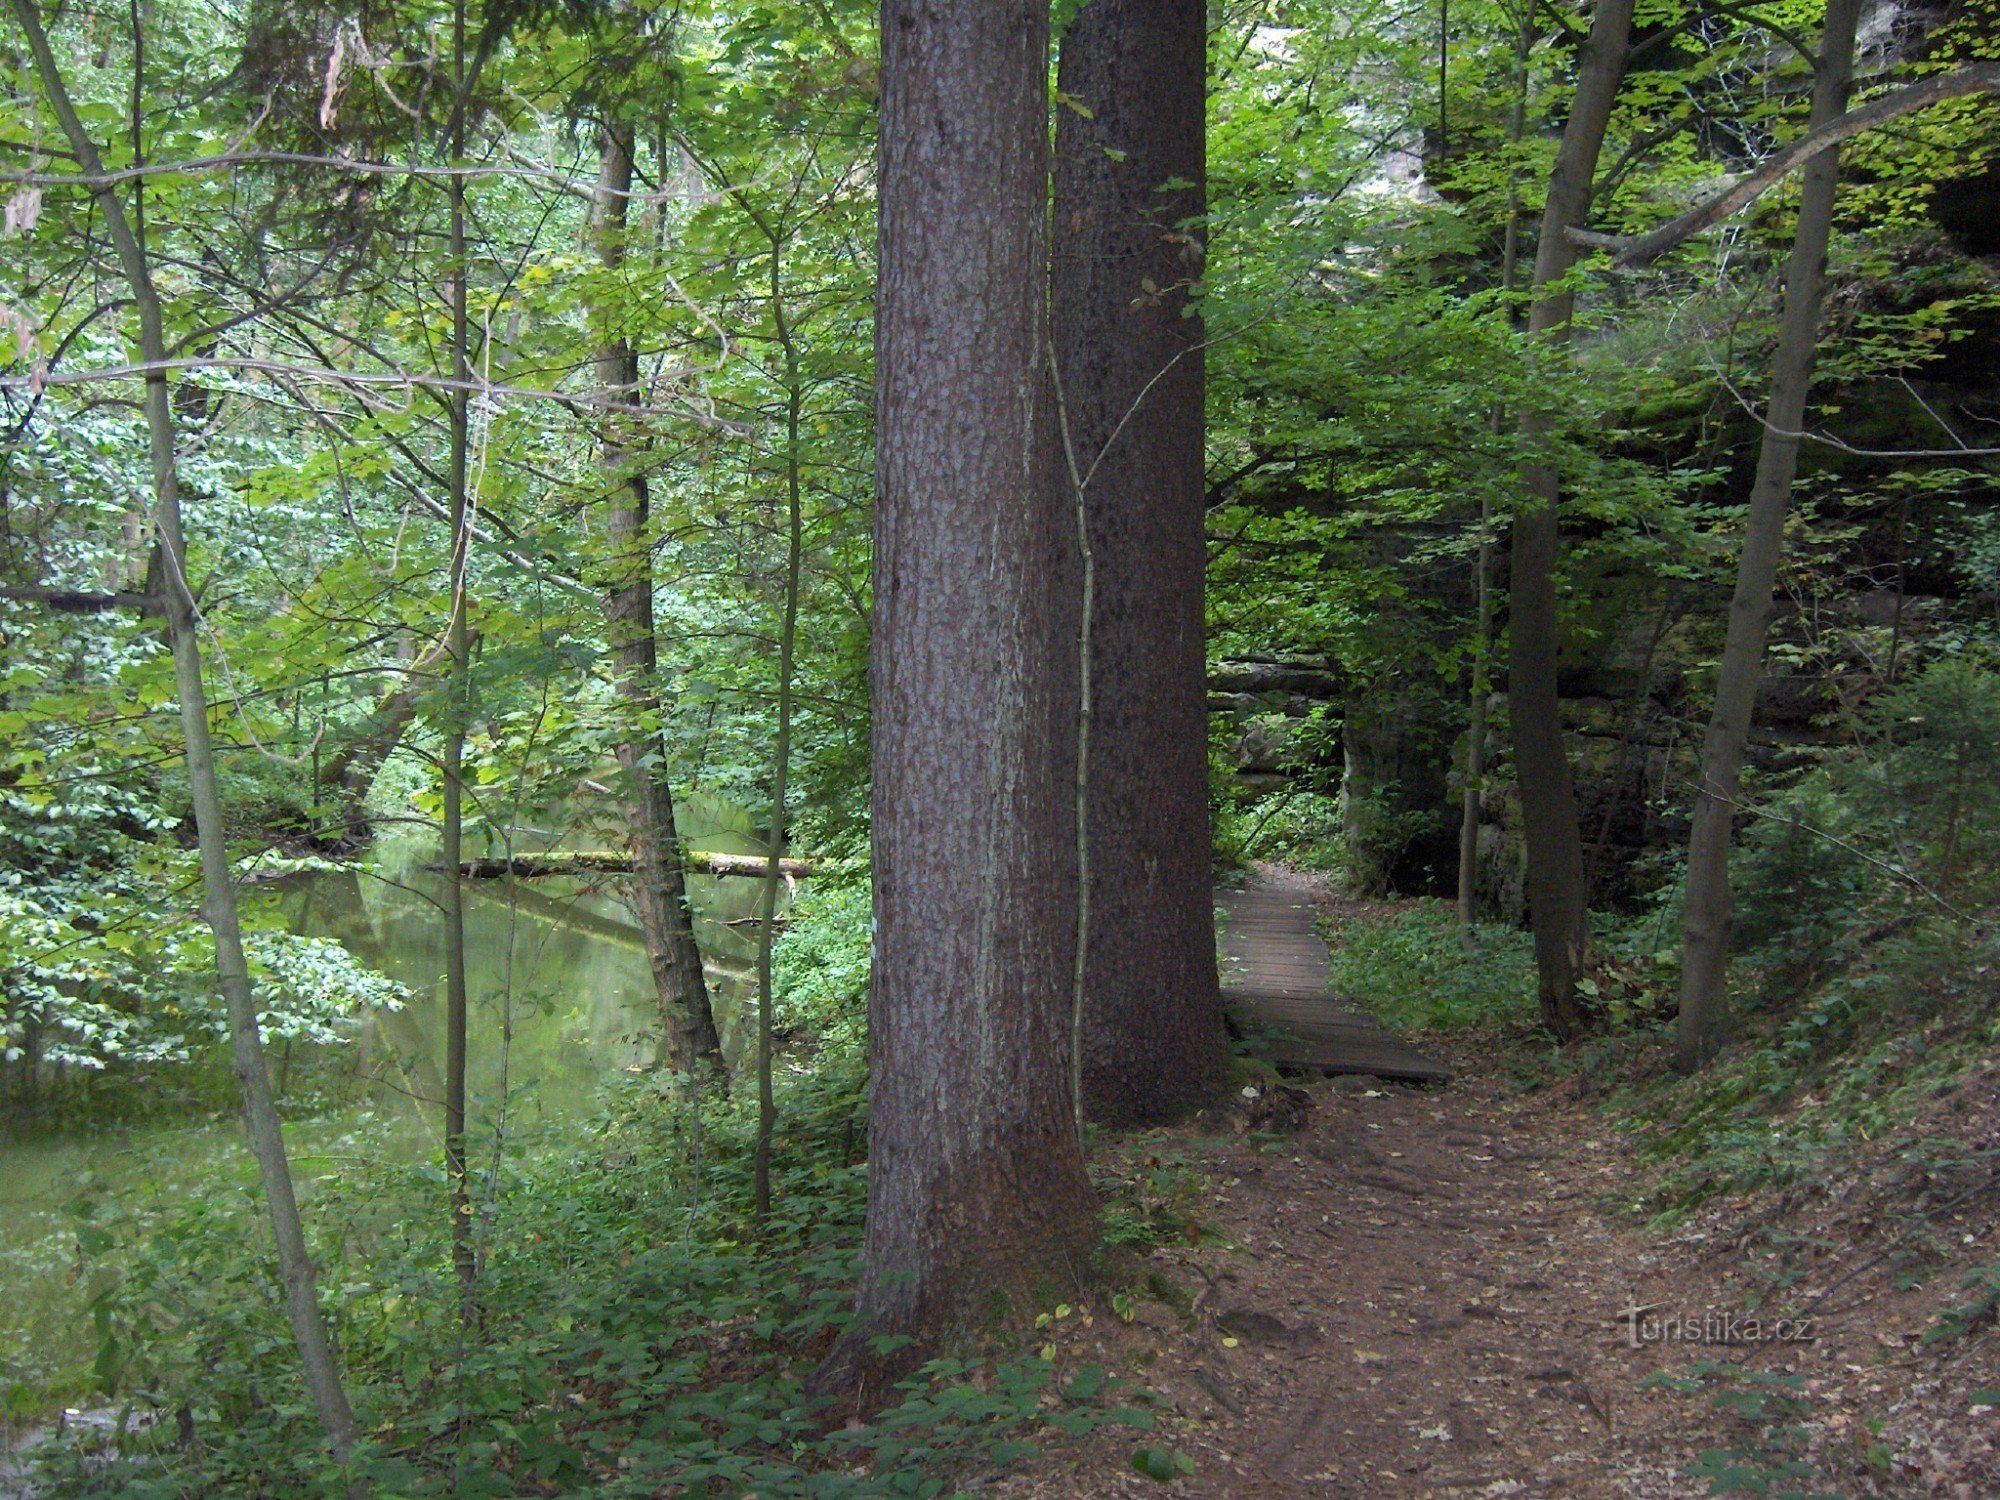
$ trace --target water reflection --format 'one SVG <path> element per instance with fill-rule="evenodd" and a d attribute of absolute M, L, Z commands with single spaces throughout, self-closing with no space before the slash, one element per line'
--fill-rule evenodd
<path fill-rule="evenodd" d="M 469 997 L 468 1078 L 473 1133 L 490 1141 L 504 1105 L 511 1132 L 557 1124 L 589 1112 L 607 1078 L 654 1062 L 661 1030 L 656 994 L 622 876 L 468 883 L 465 910 Z M 411 991 L 404 1010 L 364 1015 L 350 1043 L 317 1060 L 275 1048 L 270 1062 L 281 1089 L 315 1063 L 318 1084 L 333 1070 L 332 1106 L 300 1121 L 296 1098 L 281 1098 L 297 1176 L 308 1195 L 316 1178 L 339 1173 L 356 1152 L 412 1160 L 441 1150 L 444 950 L 432 845 L 383 843 L 361 867 L 297 876 L 249 891 L 249 908 L 306 935 L 331 937 Z M 0 1141 L 0 1393 L 15 1382 L 87 1364 L 92 1346 L 83 1285 L 73 1284 L 74 1224 L 61 1211 L 88 1185 L 94 1197 L 177 1198 L 185 1184 L 223 1172 L 250 1186 L 255 1174 L 235 1118 L 226 1114 L 118 1130 L 83 1128 Z M 757 880 L 696 875 L 688 882 L 717 1021 L 732 1068 L 754 1041 Z M 698 847 L 732 853 L 757 853 L 756 839 L 741 811 L 712 802 L 686 832 Z M 603 829 L 573 836 L 575 847 L 610 847 Z"/>
<path fill-rule="evenodd" d="M 491 1113 L 504 1098 L 545 1115 L 567 1116 L 588 1107 L 607 1075 L 655 1061 L 661 1032 L 657 996 L 622 877 L 481 881 L 466 886 L 465 917 L 469 1002 L 468 1086 L 477 1108 Z M 405 1111 L 440 1096 L 443 1035 L 443 923 L 437 904 L 442 881 L 416 850 L 403 850 L 368 869 L 296 876 L 279 895 L 289 928 L 307 935 L 333 937 L 357 957 L 409 988 L 413 1000 L 404 1010 L 369 1014 L 342 1062 L 385 1109 Z M 756 880 L 698 876 L 690 880 L 697 930 L 724 1050 L 732 1065 L 753 1035 Z"/>

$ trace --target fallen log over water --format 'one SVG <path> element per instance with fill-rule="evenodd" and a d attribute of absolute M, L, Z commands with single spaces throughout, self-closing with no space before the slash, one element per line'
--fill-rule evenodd
<path fill-rule="evenodd" d="M 471 879 L 528 878 L 598 873 L 629 874 L 633 869 L 633 855 L 622 851 L 549 851 L 463 860 L 460 874 Z M 699 875 L 763 877 L 767 870 L 767 856 L 689 850 L 684 868 L 687 873 Z M 805 878 L 814 872 L 809 861 L 793 858 L 780 858 L 779 871 L 790 878 Z"/>

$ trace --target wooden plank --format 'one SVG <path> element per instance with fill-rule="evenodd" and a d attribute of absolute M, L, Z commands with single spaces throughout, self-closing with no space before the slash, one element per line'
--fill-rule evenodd
<path fill-rule="evenodd" d="M 1249 1031 L 1268 1033 L 1254 1043 L 1272 1064 L 1332 1074 L 1365 1074 L 1389 1080 L 1428 1083 L 1448 1081 L 1450 1069 L 1389 1033 L 1374 1017 L 1328 993 L 1330 968 L 1309 895 L 1302 889 L 1262 878 L 1241 889 L 1216 892 L 1223 915 L 1223 997 Z"/>

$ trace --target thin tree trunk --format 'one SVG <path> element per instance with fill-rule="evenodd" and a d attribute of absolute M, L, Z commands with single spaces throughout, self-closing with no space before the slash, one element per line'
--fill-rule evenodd
<path fill-rule="evenodd" d="M 1492 536 L 1493 514 L 1491 495 L 1481 496 L 1480 541 L 1475 564 L 1477 613 L 1460 836 L 1457 902 L 1463 949 L 1472 952 L 1477 914 L 1477 872 L 1478 838 L 1484 812 L 1487 726 L 1491 687 L 1491 657 L 1494 634 L 1495 601 L 1492 581 L 1495 550 Z M 1534 38 L 1532 9 L 1524 9 L 1517 24 L 1514 56 L 1515 88 L 1508 126 L 1508 146 L 1517 149 L 1524 136 L 1531 51 Z M 1501 266 L 1501 289 L 1511 302 L 1517 275 L 1520 229 L 1519 174 L 1510 154 Z M 1504 409 L 1496 405 L 1493 417 L 1495 431 L 1501 430 L 1506 419 Z"/>
<path fill-rule="evenodd" d="M 1795 238 L 1787 266 L 1784 311 L 1773 363 L 1772 386 L 1712 714 L 1706 735 L 1688 852 L 1676 1066 L 1683 1071 L 1697 1070 L 1714 1049 L 1724 1011 L 1733 905 L 1729 866 L 1732 816 L 1738 799 L 1741 767 L 1766 651 L 1773 594 L 1799 449 L 1817 350 L 1819 309 L 1838 178 L 1838 149 L 1815 155 L 1804 170 Z M 1818 129 L 1843 115 L 1851 83 L 1859 0 L 1829 0 L 1816 74 L 1811 129 Z"/>
<path fill-rule="evenodd" d="M 617 754 L 630 799 L 635 905 L 659 1004 L 666 1058 L 691 1076 L 722 1071 L 721 1047 L 693 927 L 662 740 L 663 705 L 657 684 L 658 652 L 649 543 L 649 493 L 608 414 L 603 462 L 609 488 L 608 525 L 613 566 L 605 604 L 619 692 L 629 720 L 640 729 L 619 744 Z M 622 264 L 632 170 L 632 128 L 614 123 L 602 130 L 599 183 L 592 210 L 600 258 L 608 268 Z M 636 355 L 627 341 L 609 335 L 595 358 L 598 385 L 635 400 L 639 379 Z"/>
<path fill-rule="evenodd" d="M 604 873 L 631 874 L 640 869 L 635 855 L 628 850 L 575 851 L 518 852 L 510 856 L 470 858 L 461 861 L 461 871 L 467 878 L 480 879 L 559 877 Z M 719 877 L 765 877 L 768 865 L 767 856 L 688 850 L 683 868 L 687 872 Z M 779 863 L 783 875 L 797 880 L 825 872 L 826 868 L 805 860 L 786 858 Z"/>
<path fill-rule="evenodd" d="M 1086 481 L 1071 432 L 1058 361 L 1052 347 L 1050 363 L 1051 385 L 1060 437 L 1067 494 L 1074 517 L 1079 566 L 1077 650 L 1078 672 L 1073 810 L 1077 886 L 1069 1034 L 1070 1098 L 1073 1117 L 1080 1141 L 1086 1128 L 1085 1058 L 1087 1049 L 1090 934 L 1093 917 L 1089 827 L 1093 790 L 1090 774 L 1094 709 L 1093 627 L 1096 615 L 1096 562 L 1086 499 Z"/>
<path fill-rule="evenodd" d="M 1052 476 L 1064 511 L 1081 514 L 1091 607 L 1081 629 L 1088 750 L 1080 756 L 1082 817 L 1081 1100 L 1089 1116 L 1122 1126 L 1166 1122 L 1205 1102 L 1222 1083 L 1226 1051 L 1215 954 L 1207 752 L 1202 321 L 1189 315 L 1191 285 L 1201 276 L 1205 169 L 1205 10 L 1200 0 L 1089 0 L 1061 40 L 1060 89 L 1079 106 L 1057 109 L 1052 286 L 1054 365 L 1067 463 Z"/>
<path fill-rule="evenodd" d="M 772 963 L 778 894 L 782 881 L 782 857 L 787 835 L 786 805 L 792 732 L 792 697 L 803 544 L 802 515 L 801 429 L 803 382 L 798 349 L 787 315 L 783 285 L 782 238 L 771 229 L 770 301 L 774 326 L 784 357 L 786 388 L 786 483 L 787 553 L 780 633 L 776 739 L 768 855 L 763 880 L 757 954 L 758 990 L 757 1078 L 759 1113 L 753 1165 L 755 1210 L 761 1221 L 771 1208 L 770 1161 L 776 1118 L 773 1088 L 773 1005 Z"/>
<path fill-rule="evenodd" d="M 1053 478 L 1047 378 L 1047 4 L 1032 0 L 949 6 L 887 0 L 883 15 L 877 364 L 877 505 L 872 673 L 875 962 L 869 1021 L 871 1080 L 869 1199 L 856 1320 L 815 1381 L 869 1405 L 889 1395 L 888 1381 L 940 1346 L 986 1333 L 1004 1308 L 1048 1304 L 1093 1243 L 1093 1197 L 1071 1117 L 1066 1064 L 1075 889 L 1072 804 L 1074 729 L 1073 530 Z M 915 1340 L 895 1353 L 880 1352 L 883 1334 Z"/>
<path fill-rule="evenodd" d="M 1532 460 L 1523 467 L 1521 500 L 1513 526 L 1511 557 L 1509 710 L 1527 853 L 1527 885 L 1539 978 L 1539 1002 L 1544 1023 L 1562 1041 L 1576 1036 L 1590 1019 L 1577 984 L 1590 963 L 1588 896 L 1578 813 L 1560 718 L 1558 659 L 1559 470 L 1547 460 Z M 1579 253 L 1563 230 L 1582 222 L 1590 203 L 1594 173 L 1623 72 L 1634 0 L 1601 0 L 1588 38 L 1580 52 L 1577 84 L 1553 171 L 1538 241 L 1528 325 L 1530 335 L 1555 348 L 1568 344 L 1574 294 L 1561 288 Z M 1521 434 L 1530 452 L 1551 440 L 1550 419 L 1530 412 L 1521 421 Z"/>
<path fill-rule="evenodd" d="M 1492 515 L 1491 497 L 1482 497 L 1480 520 L 1481 534 L 1475 565 L 1477 619 L 1470 696 L 1459 849 L 1457 907 L 1463 948 L 1472 950 L 1477 916 L 1477 863 L 1479 831 L 1483 820 L 1486 736 L 1491 683 L 1490 659 L 1494 625 Z"/>
<path fill-rule="evenodd" d="M 448 477 L 451 534 L 448 571 L 447 688 L 443 719 L 442 893 L 446 987 L 444 1109 L 444 1150 L 451 1206 L 453 1258 L 460 1289 L 462 1319 L 470 1320 L 474 1306 L 476 1262 L 471 1239 L 471 1204 L 465 1135 L 467 1110 L 468 988 L 461 867 L 464 797 L 463 756 L 470 703 L 467 574 L 470 524 L 469 461 L 469 311 L 464 177 L 453 175 L 448 185 L 448 291 L 452 322 L 451 360 L 455 387 L 449 398 L 450 439 Z M 465 109 L 465 0 L 456 0 L 452 17 L 456 98 L 448 144 L 451 165 L 461 165 Z"/>
<path fill-rule="evenodd" d="M 146 377 L 144 402 L 154 489 L 154 525 L 165 562 L 165 603 L 201 866 L 204 915 L 214 934 L 219 982 L 230 1024 L 234 1071 L 242 1091 L 247 1138 L 258 1165 L 278 1252 L 283 1299 L 307 1387 L 336 1461 L 345 1464 L 359 1435 L 325 1328 L 263 1050 L 257 1007 L 243 946 L 211 739 L 199 641 L 200 620 L 191 581 L 179 502 L 175 426 L 168 376 L 160 371 Z M 146 257 L 112 187 L 92 190 L 137 312 L 141 359 L 156 367 L 168 358 L 163 314 Z M 34 0 L 11 0 L 45 91 L 84 176 L 102 178 L 103 160 L 72 103 Z"/>

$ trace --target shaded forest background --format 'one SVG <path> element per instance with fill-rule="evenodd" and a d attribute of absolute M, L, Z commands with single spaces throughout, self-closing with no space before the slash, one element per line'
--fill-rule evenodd
<path fill-rule="evenodd" d="M 935 1364 L 890 1417 L 831 1444 L 806 1415 L 803 1381 L 849 1324 L 865 1191 L 876 525 L 877 128 L 885 65 L 872 4 L 800 4 L 31 7 L 17 0 L 0 27 L 0 1104 L 20 1139 L 166 1126 L 236 1108 L 238 1078 L 266 1079 L 268 1120 L 339 1120 L 343 1166 L 304 1165 L 305 1233 L 361 1425 L 271 1363 L 303 1316 L 273 1285 L 245 1169 L 211 1161 L 172 1187 L 79 1183 L 57 1233 L 6 1252 L 49 1300 L 0 1330 L 9 1423 L 84 1400 L 149 1412 L 120 1493 L 318 1493 L 363 1472 L 389 1493 L 655 1493 L 669 1483 L 849 1494 L 1013 1444 L 1062 1397 L 1077 1427 L 1135 1417 L 1035 1364 Z M 1396 906 L 1336 948 L 1341 987 L 1407 1028 L 1472 1028 L 1609 1096 L 1666 1168 L 1651 1215 L 1669 1222 L 1718 1191 L 1810 1173 L 1990 1043 L 2000 792 L 2000 138 L 1990 97 L 1953 98 L 1845 141 L 1800 429 L 1769 421 L 1799 176 L 1641 263 L 1580 246 L 1566 343 L 1529 329 L 1539 228 L 1594 18 L 1567 6 L 1222 0 L 1206 11 L 1206 208 L 1157 215 L 1166 265 L 1131 301 L 1200 328 L 1207 390 L 1180 430 L 1201 443 L 1205 613 L 1206 801 L 1218 868 L 1287 861 Z M 1628 249 L 1806 132 L 1828 5 L 1643 4 L 1581 223 Z M 1687 851 L 1759 455 L 1772 429 L 1800 441 L 1742 779 L 1720 819 L 1736 843 L 1730 1003 L 1680 1048 L 1689 1083 L 1665 1066 L 1682 999 Z M 505 1071 L 517 1010 L 574 1002 L 514 986 L 514 915 L 536 903 L 603 902 L 645 950 L 648 1055 L 585 1116 L 525 1127 L 534 1079 Z M 1530 940 L 1532 843 L 1516 744 L 1515 553 L 1529 471 L 1561 494 L 1549 671 L 1573 782 L 1587 942 L 1556 981 Z M 434 987 L 455 1052 L 440 1063 L 436 1149 L 407 1153 L 351 1121 L 357 1034 Z M 2000 57 L 1993 5 L 1890 3 L 1855 13 L 1858 103 Z M 418 985 L 298 921 L 299 883 L 337 878 L 420 887 L 447 936 Z M 1101 1179 L 1113 1245 L 1177 1233 L 1166 1199 Z M 583 851 L 617 857 L 480 897 L 461 866 Z M 1107 105 L 1050 75 L 1054 152 L 1127 154 L 1083 130 Z M 467 902 L 509 903 L 502 980 L 468 979 Z M 686 900 L 718 922 L 732 881 L 733 980 L 700 950 Z M 1771 1114 L 1812 1093 L 1844 1103 L 1774 1151 Z M 212 925 L 225 887 L 243 906 L 241 987 Z M 216 802 L 189 771 L 190 715 L 213 741 Z M 271 1070 L 241 1062 L 252 987 Z M 1187 1093 L 1213 1095 L 1221 1064 L 1196 1058 Z M 1183 952 L 1206 964 L 1208 930 L 1178 922 Z M 466 1049 L 501 1069 L 466 1093 Z M 1052 64 L 1080 17 L 1056 7 Z M 549 1371 L 588 1372 L 564 1407 Z M 329 1478 L 321 1422 L 351 1466 Z"/>

